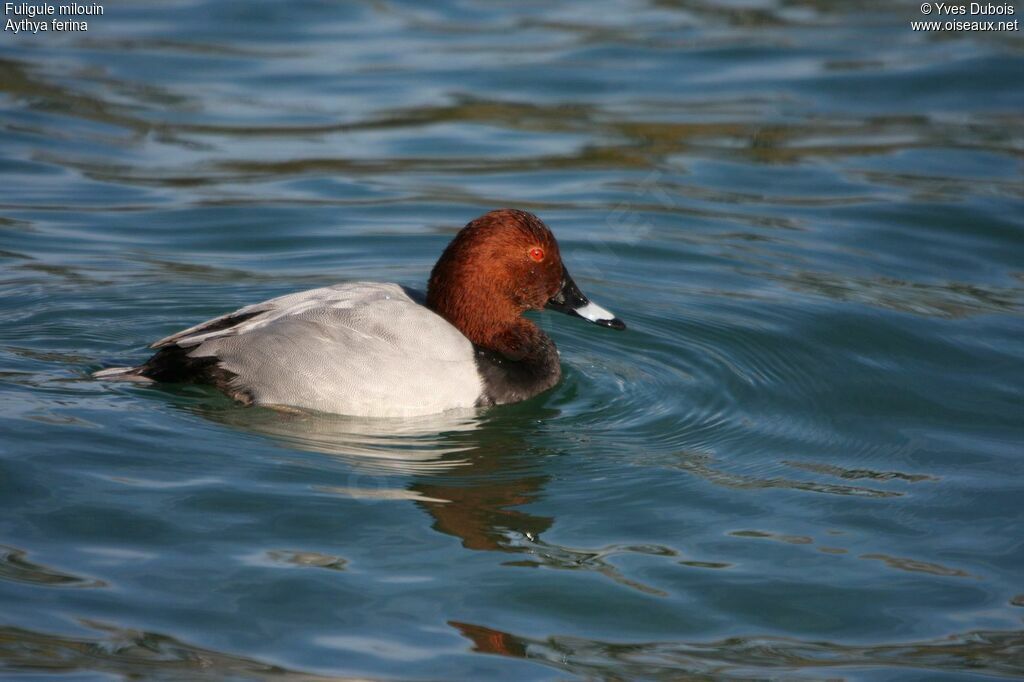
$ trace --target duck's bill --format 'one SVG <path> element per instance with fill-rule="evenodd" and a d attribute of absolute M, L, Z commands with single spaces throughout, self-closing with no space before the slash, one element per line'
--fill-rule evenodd
<path fill-rule="evenodd" d="M 598 325 L 619 330 L 624 330 L 627 326 L 612 313 L 588 299 L 580 290 L 569 274 L 567 270 L 563 269 L 563 276 L 561 289 L 546 303 L 545 308 L 565 313 L 569 315 L 580 317 Z"/>

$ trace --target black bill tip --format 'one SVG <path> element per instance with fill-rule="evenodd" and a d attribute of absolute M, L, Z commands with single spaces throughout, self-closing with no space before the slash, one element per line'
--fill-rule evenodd
<path fill-rule="evenodd" d="M 626 324 L 618 318 L 611 318 L 613 319 L 598 320 L 595 324 L 617 330 L 626 330 Z"/>

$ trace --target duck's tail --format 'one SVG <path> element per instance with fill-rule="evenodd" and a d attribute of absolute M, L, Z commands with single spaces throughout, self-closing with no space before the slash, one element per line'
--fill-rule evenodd
<path fill-rule="evenodd" d="M 111 367 L 93 372 L 91 377 L 103 380 L 128 381 L 150 383 L 151 379 L 141 374 L 143 367 Z"/>

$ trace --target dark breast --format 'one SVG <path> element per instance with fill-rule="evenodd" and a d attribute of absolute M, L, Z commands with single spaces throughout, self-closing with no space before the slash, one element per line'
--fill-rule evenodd
<path fill-rule="evenodd" d="M 476 346 L 475 360 L 484 385 L 483 393 L 477 403 L 478 407 L 505 404 L 523 401 L 539 394 L 555 386 L 561 378 L 561 370 L 559 356 L 554 342 L 544 335 L 541 345 L 522 360 L 512 360 L 497 352 Z"/>

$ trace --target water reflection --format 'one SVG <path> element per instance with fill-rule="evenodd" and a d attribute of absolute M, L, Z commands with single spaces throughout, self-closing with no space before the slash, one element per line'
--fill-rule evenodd
<path fill-rule="evenodd" d="M 468 465 L 467 453 L 477 447 L 467 437 L 481 427 L 482 419 L 474 410 L 458 411 L 406 419 L 368 419 L 293 410 L 247 409 L 229 406 L 225 408 L 198 407 L 194 410 L 203 417 L 235 428 L 267 436 L 285 447 L 330 455 L 343 461 L 360 471 L 388 474 L 432 473 Z"/>
<path fill-rule="evenodd" d="M 931 284 L 910 281 L 889 277 L 851 277 L 811 271 L 760 272 L 765 279 L 778 281 L 800 292 L 806 292 L 841 301 L 851 301 L 918 315 L 954 319 L 984 314 L 1020 312 L 1023 290 L 1018 287 L 997 287 L 958 282 Z"/>
<path fill-rule="evenodd" d="M 539 469 L 538 460 L 527 441 L 531 424 L 489 417 L 476 411 L 454 412 L 402 420 L 355 418 L 298 411 L 280 412 L 262 409 L 241 409 L 233 406 L 225 409 L 196 409 L 201 416 L 237 428 L 265 435 L 286 447 L 325 454 L 340 459 L 356 473 L 349 480 L 357 485 L 327 488 L 321 490 L 358 498 L 414 501 L 434 518 L 434 530 L 460 538 L 464 547 L 479 550 L 524 551 L 509 537 L 536 538 L 551 526 L 553 518 L 529 514 L 518 508 L 537 500 L 550 476 Z M 554 410 L 543 410 L 542 416 L 553 417 Z"/>
<path fill-rule="evenodd" d="M 615 545 L 593 548 L 564 546 L 545 541 L 541 535 L 555 524 L 554 517 L 529 512 L 523 508 L 540 500 L 551 475 L 544 470 L 545 455 L 529 442 L 538 421 L 492 417 L 474 411 L 446 413 L 409 420 L 364 419 L 296 411 L 282 412 L 232 407 L 224 409 L 198 409 L 199 415 L 231 426 L 267 436 L 287 447 L 325 454 L 342 460 L 355 471 L 348 486 L 318 486 L 315 490 L 357 499 L 411 501 L 432 516 L 434 531 L 459 538 L 465 549 L 523 555 L 505 564 L 511 566 L 594 572 L 626 587 L 654 596 L 666 596 L 666 592 L 628 577 L 611 560 L 624 553 L 675 558 L 678 554 L 673 548 L 656 545 Z M 554 417 L 558 411 L 539 408 L 540 417 Z"/>
<path fill-rule="evenodd" d="M 729 472 L 714 465 L 714 458 L 706 453 L 692 452 L 680 452 L 674 461 L 669 465 L 700 477 L 712 484 L 738 489 L 761 489 L 778 488 L 826 494 L 857 496 L 875 498 L 886 498 L 901 497 L 904 493 L 860 486 L 793 479 L 777 476 L 753 476 Z M 814 468 L 813 464 L 802 468 L 825 474 L 836 475 L 835 471 L 841 471 L 840 467 L 829 468 L 825 467 Z M 896 472 L 892 477 L 900 477 L 905 480 L 909 475 Z M 867 476 L 871 478 L 879 478 L 876 476 Z"/>
<path fill-rule="evenodd" d="M 477 624 L 449 621 L 450 625 L 470 641 L 477 652 L 533 660 L 585 679 L 634 679 L 677 680 L 681 674 L 746 679 L 758 679 L 808 669 L 819 673 L 839 673 L 837 669 L 882 666 L 940 673 L 1018 675 L 1024 672 L 1019 653 L 1024 643 L 1024 631 L 976 631 L 957 634 L 938 640 L 884 644 L 846 645 L 830 642 L 778 637 L 739 637 L 707 642 L 661 642 L 615 643 L 569 636 L 552 636 L 544 639 L 513 634 Z"/>
<path fill-rule="evenodd" d="M 474 652 L 533 661 L 585 679 L 634 679 L 677 680 L 682 675 L 755 679 L 800 671 L 836 675 L 846 670 L 879 666 L 942 674 L 1018 676 L 1023 672 L 1018 651 L 1024 644 L 1024 631 L 970 631 L 935 640 L 853 645 L 778 637 L 735 637 L 713 641 L 678 641 L 618 643 L 568 636 L 529 637 L 471 623 L 450 621 L 448 625 L 470 642 Z M 9 671 L 63 673 L 98 671 L 132 677 L 179 675 L 209 679 L 242 676 L 255 679 L 340 680 L 352 678 L 316 675 L 248 657 L 196 646 L 159 633 L 126 629 L 95 621 L 83 620 L 79 624 L 97 634 L 73 636 L 7 626 L 0 628 L 0 664 Z"/>
<path fill-rule="evenodd" d="M 9 580 L 24 583 L 54 587 L 106 587 L 105 581 L 78 576 L 47 566 L 32 561 L 27 558 L 27 552 L 18 548 L 0 545 L 0 580 Z"/>
<path fill-rule="evenodd" d="M 80 625 L 99 634 L 76 636 L 35 631 L 11 626 L 0 626 L 0 669 L 41 674 L 105 673 L 118 675 L 128 679 L 160 678 L 187 679 L 263 679 L 316 681 L 348 679 L 301 673 L 256 659 L 196 646 L 168 636 L 152 632 L 131 630 L 100 622 L 82 619 Z"/>
<path fill-rule="evenodd" d="M 919 146 L 938 145 L 998 153 L 1002 149 L 992 141 L 1019 135 L 1023 121 L 1017 116 L 968 116 L 965 126 L 922 115 L 877 115 L 861 118 L 805 118 L 796 123 L 765 123 L 764 102 L 749 99 L 660 104 L 655 115 L 627 115 L 586 102 L 549 103 L 454 92 L 448 102 L 384 108 L 350 121 L 228 124 L 162 116 L 159 112 L 196 110 L 203 105 L 191 96 L 150 83 L 94 75 L 69 88 L 31 62 L 5 57 L 0 60 L 0 91 L 42 113 L 73 111 L 77 118 L 106 125 L 100 130 L 77 131 L 83 139 L 104 145 L 136 150 L 154 143 L 166 153 L 131 165 L 93 154 L 72 157 L 42 151 L 35 158 L 76 170 L 89 179 L 126 185 L 183 189 L 326 174 L 350 178 L 430 173 L 431 182 L 419 184 L 423 193 L 447 200 L 480 198 L 463 179 L 476 174 L 530 172 L 539 169 L 614 170 L 617 184 L 628 178 L 627 170 L 650 170 L 684 163 L 689 157 L 790 165 L 810 161 L 884 155 Z M 501 154 L 374 153 L 375 146 L 384 142 L 417 148 L 416 141 L 452 127 L 512 130 L 522 136 Z M 978 191 L 978 185 L 962 179 L 850 168 L 846 173 L 861 186 L 864 179 L 876 187 L 925 192 L 944 200 Z M 841 197 L 776 197 L 667 182 L 688 199 L 714 200 L 716 212 L 727 206 L 833 201 L 849 204 L 879 198 L 877 192 Z M 62 140 L 63 120 L 43 116 L 16 130 Z M 346 145 L 346 153 L 324 156 L 325 145 L 333 146 L 342 135 L 363 141 L 361 145 Z M 985 192 L 1020 196 L 1018 183 L 988 183 Z M 543 202 L 532 195 L 524 207 L 536 209 L 578 205 L 564 200 Z M 180 159 L 182 150 L 203 161 L 185 166 L 167 161 Z M 102 96 L 107 89 L 117 90 L 129 105 L 110 101 Z M 664 203 L 650 202 L 633 208 L 653 212 L 665 211 Z M 697 209 L 682 201 L 671 207 L 674 212 L 692 212 Z M 711 115 L 723 107 L 733 115 L 722 121 Z M 672 111 L 674 120 L 664 120 L 664 110 Z M 248 198 L 267 200 L 263 191 Z M 586 27 L 561 27 L 586 33 Z M 236 201 L 241 187 L 231 188 Z"/>

